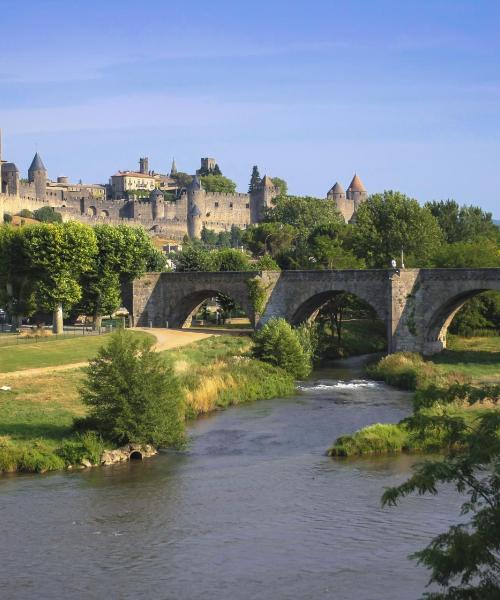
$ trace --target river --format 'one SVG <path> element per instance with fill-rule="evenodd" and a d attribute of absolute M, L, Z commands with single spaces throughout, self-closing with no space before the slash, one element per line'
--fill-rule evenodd
<path fill-rule="evenodd" d="M 360 360 L 350 360 L 338 368 L 316 372 L 297 396 L 236 407 L 196 421 L 190 429 L 192 443 L 184 453 L 165 452 L 153 459 L 105 468 L 43 475 L 8 476 L 0 479 L 0 598 L 8 600 L 49 599 L 282 600 L 412 600 L 420 596 L 428 579 L 427 571 L 406 558 L 457 519 L 459 500 L 452 492 L 442 492 L 436 497 L 409 497 L 398 507 L 381 509 L 379 500 L 384 487 L 404 481 L 413 461 L 407 456 L 335 461 L 324 454 L 335 437 L 374 422 L 395 422 L 410 412 L 410 395 L 379 383 L 363 380 Z"/>

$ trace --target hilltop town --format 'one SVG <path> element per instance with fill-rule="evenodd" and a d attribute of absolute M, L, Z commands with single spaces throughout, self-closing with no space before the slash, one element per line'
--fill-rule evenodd
<path fill-rule="evenodd" d="M 202 158 L 200 168 L 192 177 L 178 171 L 174 159 L 168 174 L 157 173 L 149 168 L 148 157 L 139 158 L 139 170 L 119 170 L 111 176 L 107 184 L 90 184 L 70 182 L 67 176 L 58 176 L 55 180 L 51 179 L 40 154 L 36 152 L 27 173 L 27 179 L 23 178 L 15 162 L 3 160 L 0 141 L 1 186 L 0 193 L 0 221 L 6 213 L 17 214 L 24 209 L 32 211 L 48 205 L 62 215 L 63 220 L 76 220 L 87 223 L 105 222 L 113 224 L 124 223 L 142 226 L 152 234 L 160 234 L 174 240 L 181 240 L 187 235 L 191 238 L 199 238 L 203 227 L 219 232 L 228 230 L 234 225 L 245 230 L 249 225 L 261 222 L 266 208 L 281 191 L 270 176 L 253 178 L 248 193 L 206 191 L 202 184 L 202 177 L 208 175 L 222 175 L 215 158 Z M 337 181 L 327 193 L 325 198 L 333 201 L 347 223 L 353 220 L 358 206 L 368 198 L 368 193 L 359 177 L 356 173 L 346 191 Z"/>

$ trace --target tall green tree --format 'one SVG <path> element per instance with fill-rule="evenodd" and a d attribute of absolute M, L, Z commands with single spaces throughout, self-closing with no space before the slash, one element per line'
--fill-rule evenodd
<path fill-rule="evenodd" d="M 29 259 L 30 267 L 30 275 L 35 284 L 34 293 L 39 307 L 54 312 L 53 327 L 54 333 L 63 333 L 63 309 L 68 310 L 79 301 L 82 295 L 82 290 L 80 282 L 82 275 L 92 270 L 98 249 L 95 232 L 91 227 L 73 221 L 61 224 L 44 224 L 28 226 L 23 229 L 26 253 Z"/>
<path fill-rule="evenodd" d="M 100 349 L 96 358 L 90 362 L 81 395 L 83 402 L 90 408 L 86 422 L 89 427 L 98 431 L 104 438 L 119 444 L 126 443 L 148 443 L 158 446 L 181 446 L 185 440 L 184 420 L 181 389 L 171 366 L 162 355 L 152 350 L 152 340 L 138 340 L 131 332 L 121 330 L 113 334 L 108 344 Z"/>
<path fill-rule="evenodd" d="M 251 193 L 256 187 L 260 185 L 261 181 L 262 181 L 260 175 L 257 164 L 256 166 L 255 164 L 252 169 L 251 179 L 250 180 L 248 192 Z"/>
<path fill-rule="evenodd" d="M 431 258 L 431 262 L 432 266 L 443 268 L 488 268 L 500 267 L 500 246 L 494 239 L 488 238 L 476 238 L 476 240 L 451 243 L 437 247 Z"/>
<path fill-rule="evenodd" d="M 142 275 L 147 270 L 154 270 L 158 267 L 162 268 L 163 259 L 153 245 L 151 239 L 142 228 L 132 227 L 125 225 L 113 226 L 106 224 L 101 224 L 94 227 L 97 245 L 97 254 L 90 269 L 83 273 L 82 278 L 83 293 L 82 306 L 85 312 L 92 315 L 94 328 L 99 328 L 101 321 L 102 315 L 110 314 L 121 306 L 121 285 Z"/>
<path fill-rule="evenodd" d="M 288 191 L 288 187 L 287 183 L 284 179 L 277 177 L 272 177 L 271 180 L 276 187 L 277 187 L 279 191 L 279 195 L 282 196 L 287 195 Z"/>
<path fill-rule="evenodd" d="M 424 204 L 436 218 L 443 232 L 446 242 L 450 243 L 465 242 L 470 242 L 480 237 L 491 237 L 496 238 L 498 234 L 498 230 L 492 220 L 492 214 L 484 211 L 480 207 L 469 205 L 459 206 L 457 202 L 453 200 L 435 201 Z"/>
<path fill-rule="evenodd" d="M 409 267 L 423 267 L 428 265 L 431 257 L 443 241 L 443 236 L 437 221 L 428 208 L 421 207 L 417 201 L 395 191 L 385 191 L 384 193 L 372 195 L 363 203 L 358 208 L 352 234 L 353 248 L 358 257 L 365 259 L 367 266 L 378 268 L 387 267 L 390 263 L 391 259 L 399 257 L 403 248 L 405 255 L 405 264 Z"/>
<path fill-rule="evenodd" d="M 209 174 L 201 177 L 201 184 L 203 188 L 206 192 L 210 192 L 235 193 L 236 189 L 236 183 L 230 179 L 221 175 Z"/>
<path fill-rule="evenodd" d="M 8 225 L 1 225 L 0 230 L 0 304 L 7 309 L 8 313 L 16 319 L 19 327 L 24 316 L 30 316 L 36 309 L 34 294 L 34 280 L 31 262 L 26 246 L 24 228 L 14 228 Z"/>

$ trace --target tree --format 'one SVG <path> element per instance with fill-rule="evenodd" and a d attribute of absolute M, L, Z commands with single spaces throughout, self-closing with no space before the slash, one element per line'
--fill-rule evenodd
<path fill-rule="evenodd" d="M 218 236 L 215 230 L 206 228 L 205 224 L 204 226 L 203 224 L 200 237 L 202 242 L 208 246 L 215 246 L 217 243 Z"/>
<path fill-rule="evenodd" d="M 309 268 L 340 269 L 358 269 L 364 267 L 364 260 L 356 257 L 352 251 L 344 247 L 344 243 L 343 239 L 345 229 L 349 226 L 339 223 L 328 223 L 314 228 L 309 236 L 307 242 L 307 255 L 303 263 Z"/>
<path fill-rule="evenodd" d="M 185 442 L 184 420 L 181 389 L 172 368 L 162 355 L 152 350 L 152 339 L 138 339 L 129 331 L 121 330 L 112 335 L 108 344 L 100 349 L 97 356 L 87 369 L 87 378 L 81 391 L 81 399 L 90 409 L 86 420 L 89 427 L 95 429 L 106 439 L 119 444 L 128 443 L 148 443 L 158 446 L 180 446 Z"/>
<path fill-rule="evenodd" d="M 185 188 L 189 187 L 192 182 L 193 178 L 193 176 L 188 174 L 184 172 L 178 172 L 170 176 L 177 181 L 176 182 L 180 188 Z"/>
<path fill-rule="evenodd" d="M 466 242 L 456 242 L 451 244 L 447 244 L 437 247 L 431 258 L 431 262 L 432 266 L 446 268 L 477 268 L 500 267 L 500 256 L 499 245 L 495 240 L 488 238 L 476 238 L 475 240 Z"/>
<path fill-rule="evenodd" d="M 261 179 L 257 164 L 252 167 L 252 171 L 248 192 L 250 193 L 257 187 L 259 186 L 262 180 Z"/>
<path fill-rule="evenodd" d="M 317 226 L 330 223 L 343 223 L 343 219 L 337 211 L 333 201 L 311 197 L 289 196 L 279 196 L 273 200 L 273 206 L 267 210 L 264 219 L 265 222 L 275 222 L 289 225 L 297 229 L 302 233 L 305 231 L 309 232 Z"/>
<path fill-rule="evenodd" d="M 6 308 L 9 314 L 16 318 L 19 326 L 21 325 L 23 316 L 30 316 L 36 309 L 34 294 L 34 280 L 31 265 L 31 261 L 26 248 L 24 229 L 14 228 L 5 225 L 0 228 L 0 304 Z"/>
<path fill-rule="evenodd" d="M 209 174 L 201 177 L 201 184 L 203 188 L 206 192 L 211 192 L 228 193 L 233 194 L 236 190 L 236 183 L 228 178 L 221 175 Z"/>
<path fill-rule="evenodd" d="M 177 253 L 172 256 L 176 271 L 214 271 L 219 270 L 216 264 L 216 254 L 196 245 L 190 244 L 183 245 L 182 251 Z"/>
<path fill-rule="evenodd" d="M 485 292 L 474 297 L 467 301 L 454 317 L 449 327 L 449 332 L 464 336 L 472 336 L 480 334 L 479 330 L 488 329 L 492 331 L 496 331 L 500 330 L 500 292 Z"/>
<path fill-rule="evenodd" d="M 298 334 L 291 326 L 288 322 L 281 318 L 272 318 L 258 331 L 254 335 L 254 346 L 252 351 L 255 358 L 282 368 L 296 378 L 304 378 L 312 371 L 312 358 L 308 352 L 303 348 Z"/>
<path fill-rule="evenodd" d="M 247 255 L 239 250 L 230 248 L 224 248 L 215 252 L 215 262 L 216 270 L 221 271 L 247 271 L 251 270 L 251 265 Z"/>
<path fill-rule="evenodd" d="M 53 328 L 55 334 L 61 333 L 63 329 L 63 308 L 69 309 L 80 300 L 82 293 L 80 279 L 84 273 L 91 271 L 97 254 L 97 242 L 94 230 L 90 227 L 73 221 L 62 224 L 43 224 L 28 226 L 23 229 L 26 254 L 29 260 L 29 267 L 31 280 L 36 282 L 34 291 L 38 306 L 44 309 L 54 311 Z"/>
<path fill-rule="evenodd" d="M 19 216 L 25 218 L 33 218 L 34 216 L 33 212 L 27 209 L 23 209 L 19 212 Z"/>
<path fill-rule="evenodd" d="M 269 254 L 265 254 L 259 258 L 255 264 L 256 270 L 261 271 L 279 271 L 280 268 L 278 264 Z"/>
<path fill-rule="evenodd" d="M 445 240 L 449 243 L 464 242 L 469 242 L 481 237 L 495 237 L 499 234 L 492 220 L 492 214 L 483 211 L 480 207 L 464 205 L 460 207 L 456 201 L 452 200 L 445 201 L 435 201 L 426 203 L 425 205 L 437 220 L 443 232 Z"/>
<path fill-rule="evenodd" d="M 399 192 L 389 191 L 373 195 L 360 205 L 356 213 L 356 222 L 352 231 L 353 249 L 358 257 L 365 259 L 368 266 L 378 268 L 388 267 L 392 259 L 400 256 L 402 248 L 404 250 L 406 266 L 423 267 L 429 264 L 430 258 L 442 242 L 442 233 L 437 221 L 428 208 L 422 208 L 416 200 L 410 198 Z"/>
<path fill-rule="evenodd" d="M 412 557 L 431 570 L 430 583 L 441 585 L 441 591 L 423 595 L 430 600 L 494 600 L 500 597 L 500 410 L 481 410 L 471 419 L 446 408 L 457 402 L 472 404 L 500 397 L 500 388 L 492 386 L 476 389 L 469 386 L 454 386 L 450 391 L 434 388 L 429 396 L 431 402 L 437 401 L 442 408 L 436 412 L 419 411 L 405 421 L 406 426 L 416 435 L 424 436 L 432 428 L 443 440 L 444 456 L 437 460 L 427 460 L 418 464 L 412 477 L 404 483 L 396 487 L 387 489 L 382 498 L 383 505 L 395 505 L 404 497 L 415 492 L 419 494 L 437 494 L 439 484 L 452 485 L 460 495 L 466 495 L 467 499 L 462 506 L 462 515 L 472 514 L 470 521 L 451 526 L 448 531 L 436 536 L 425 549 L 415 553 Z"/>
<path fill-rule="evenodd" d="M 37 220 L 41 222 L 50 223 L 62 223 L 62 215 L 54 210 L 55 209 L 49 206 L 45 206 L 38 209 L 33 212 L 33 217 Z"/>
<path fill-rule="evenodd" d="M 284 180 L 278 177 L 272 177 L 271 180 L 275 186 L 276 187 L 277 187 L 279 191 L 279 195 L 282 196 L 286 195 L 288 193 L 288 189 L 287 182 Z"/>
<path fill-rule="evenodd" d="M 96 238 L 98 251 L 91 268 L 82 275 L 83 296 L 81 305 L 85 312 L 92 315 L 94 330 L 100 327 L 102 315 L 111 314 L 121 306 L 121 285 L 142 275 L 147 270 L 163 270 L 166 261 L 161 253 L 155 249 L 150 238 L 142 228 L 132 227 L 125 225 L 113 226 L 106 224 L 99 224 L 93 228 Z"/>
<path fill-rule="evenodd" d="M 238 248 L 242 246 L 242 239 L 243 231 L 237 226 L 233 224 L 231 227 L 230 232 L 230 246 L 233 248 Z"/>
<path fill-rule="evenodd" d="M 254 256 L 261 256 L 268 253 L 275 258 L 281 253 L 288 251 L 292 246 L 293 242 L 297 236 L 297 232 L 293 226 L 276 222 L 269 222 L 251 226 L 243 232 L 242 240 L 245 247 L 249 249 Z"/>

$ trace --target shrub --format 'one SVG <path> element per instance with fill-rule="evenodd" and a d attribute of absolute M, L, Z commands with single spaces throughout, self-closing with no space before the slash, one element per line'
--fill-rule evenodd
<path fill-rule="evenodd" d="M 105 448 L 103 440 L 96 432 L 89 431 L 81 434 L 77 434 L 74 438 L 70 439 L 64 440 L 61 446 L 57 451 L 57 455 L 64 460 L 67 465 L 71 465 L 80 464 L 85 459 L 89 460 L 92 464 L 99 464 L 101 456 Z"/>
<path fill-rule="evenodd" d="M 312 364 L 311 357 L 308 353 L 302 346 L 299 336 L 295 330 L 283 318 L 272 318 L 261 330 L 255 333 L 254 338 L 253 356 L 258 359 L 271 364 L 282 368 L 296 378 L 304 378 L 312 371 Z"/>
<path fill-rule="evenodd" d="M 41 208 L 34 211 L 33 216 L 37 220 L 42 222 L 53 223 L 62 223 L 62 215 L 54 210 L 51 206 L 45 206 Z"/>
<path fill-rule="evenodd" d="M 4 215 L 3 219 L 4 223 L 11 223 L 13 219 L 12 215 L 8 213 L 4 213 Z"/>
<path fill-rule="evenodd" d="M 161 355 L 152 350 L 152 340 L 136 340 L 131 333 L 125 330 L 121 330 L 114 333 L 108 344 L 99 350 L 97 358 L 91 361 L 87 371 L 88 378 L 81 391 L 82 400 L 89 408 L 89 425 L 94 426 L 103 437 L 117 443 L 150 443 L 157 446 L 179 446 L 184 442 L 185 438 L 181 391 L 177 380 L 171 367 Z"/>
<path fill-rule="evenodd" d="M 278 264 L 269 254 L 265 254 L 257 260 L 255 264 L 255 268 L 259 271 L 279 271 L 281 270 Z"/>
<path fill-rule="evenodd" d="M 33 218 L 33 214 L 30 210 L 26 209 L 23 209 L 19 212 L 19 216 L 25 218 Z"/>

